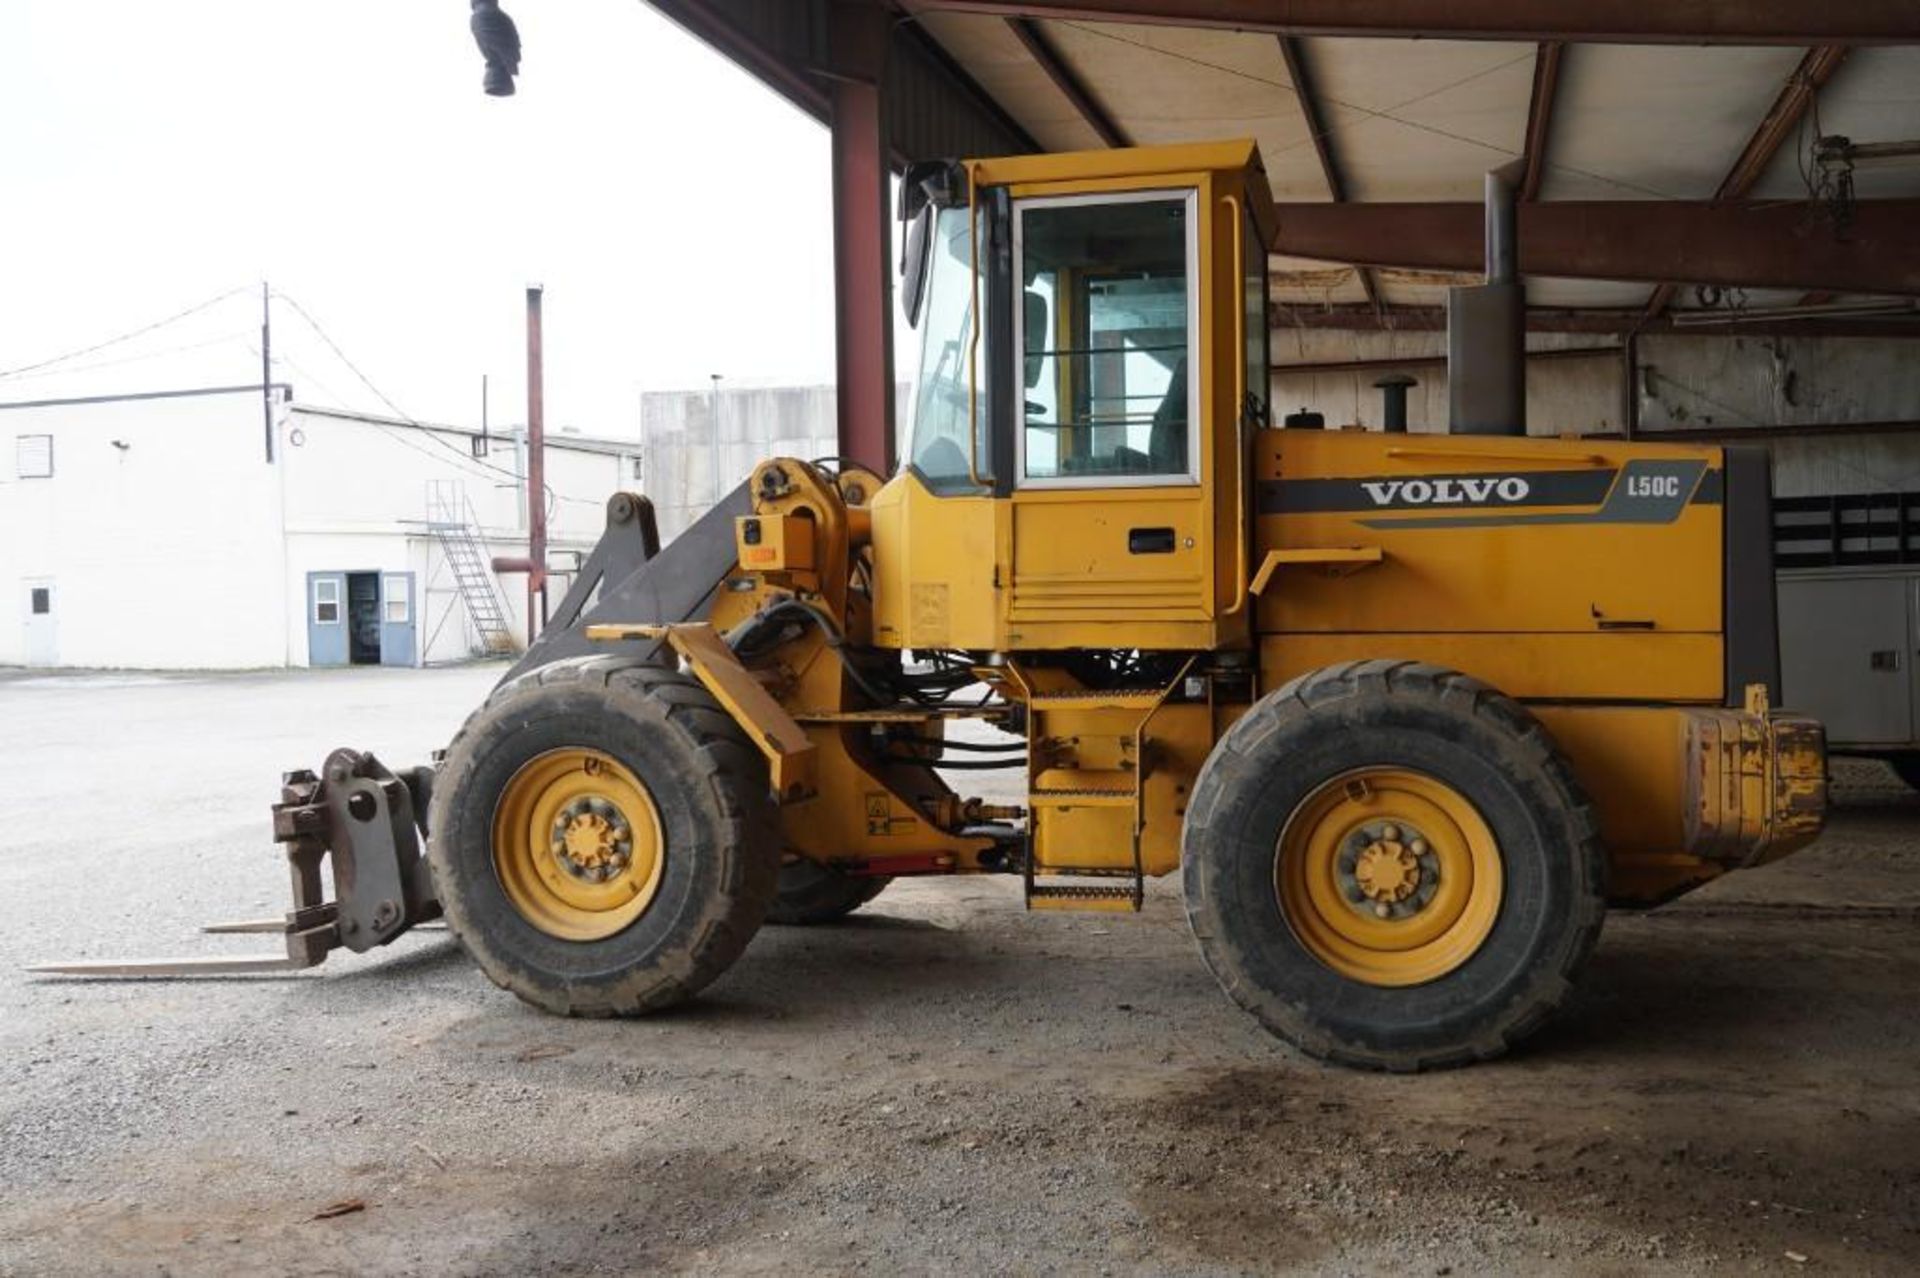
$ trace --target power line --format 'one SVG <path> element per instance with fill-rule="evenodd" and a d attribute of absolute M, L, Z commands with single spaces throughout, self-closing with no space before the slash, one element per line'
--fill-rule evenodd
<path fill-rule="evenodd" d="M 453 458 L 456 465 L 481 478 L 490 478 L 486 472 L 511 480 L 517 488 L 525 482 L 524 476 L 475 458 L 439 437 L 432 427 L 416 420 L 399 407 L 352 362 L 319 323 L 292 296 L 276 291 L 272 294 L 291 306 L 347 368 L 400 419 L 420 432 L 425 439 L 441 447 Z M 422 448 L 413 440 L 371 418 L 359 418 L 407 448 L 444 465 L 444 460 Z M 550 485 L 542 485 L 546 508 L 550 517 L 559 499 Z M 345 408 L 344 398 L 308 373 L 306 375 Z M 292 359 L 286 358 L 290 366 L 299 367 Z"/>
<path fill-rule="evenodd" d="M 229 290 L 174 314 L 100 342 L 46 359 L 0 371 L 0 378 L 11 377 L 41 369 L 102 350 L 133 339 L 198 313 L 241 293 L 249 291 L 250 286 L 241 286 Z"/>
<path fill-rule="evenodd" d="M 470 473 L 486 478 L 488 472 L 512 481 L 516 487 L 526 484 L 526 477 L 476 458 L 445 441 L 428 425 L 420 422 L 404 411 L 360 370 L 333 340 L 315 318 L 292 297 L 277 290 L 272 294 L 290 305 L 349 370 L 400 419 L 421 432 L 424 438 L 442 448 Z M 403 435 L 372 419 L 360 418 L 400 443 L 425 456 L 439 460 Z M 542 484 L 546 513 L 550 519 L 558 502 L 566 499 L 558 496 L 551 484 Z M 336 393 L 329 391 L 338 400 L 342 400 Z"/>
<path fill-rule="evenodd" d="M 320 378 L 312 373 L 291 356 L 281 352 L 273 357 L 275 363 L 285 364 L 308 383 L 316 387 L 332 400 L 332 406 L 343 411 L 352 411 L 345 398 Z M 249 343 L 249 350 L 256 355 L 260 353 L 257 347 Z"/>
<path fill-rule="evenodd" d="M 241 332 L 227 334 L 205 340 L 112 359 L 92 362 L 71 367 L 45 368 L 36 372 L 16 374 L 23 380 L 67 375 L 124 365 L 207 348 L 237 341 L 243 342 L 248 334 Z M 258 350 L 250 347 L 257 356 Z"/>
<path fill-rule="evenodd" d="M 370 379 L 344 352 L 314 317 L 292 296 L 275 289 L 273 296 L 285 301 L 305 322 L 350 372 L 392 412 L 405 423 L 421 431 L 426 439 L 442 448 L 465 464 L 483 469 L 519 483 L 522 476 L 474 457 L 439 437 L 434 431 L 405 412 Z"/>
<path fill-rule="evenodd" d="M 345 397 L 290 356 L 281 354 L 275 356 L 276 362 L 284 363 L 330 398 L 334 407 L 349 413 L 353 412 Z M 446 459 L 421 447 L 414 440 L 376 420 L 358 415 L 357 419 L 385 434 L 399 444 L 441 465 L 448 464 Z M 492 481 L 494 476 L 476 468 L 483 463 L 451 449 L 459 468 L 469 474 Z M 415 425 L 426 433 L 429 438 L 434 438 L 429 427 Z M 514 479 L 518 484 L 518 476 L 508 476 Z"/>
<path fill-rule="evenodd" d="M 440 437 L 434 429 L 405 412 L 352 361 L 313 316 L 292 296 L 275 289 L 270 295 L 287 303 L 333 353 L 391 412 L 427 440 L 444 450 L 459 468 L 480 478 L 504 478 L 519 486 L 524 480 L 518 474 L 474 457 Z M 225 291 L 171 315 L 97 343 L 39 361 L 0 371 L 0 378 L 24 376 L 118 345 L 195 315 L 239 294 L 249 292 L 252 286 L 240 286 Z M 244 340 L 244 334 L 228 334 L 216 338 L 121 359 L 98 362 L 59 372 L 81 372 L 214 346 L 235 339 L 257 354 L 259 349 Z M 419 446 L 416 441 L 375 420 L 362 418 L 396 442 L 445 465 L 443 459 Z M 343 409 L 349 408 L 342 396 L 287 355 L 279 357 L 330 396 Z M 548 485 L 546 495 L 549 507 L 559 499 Z"/>

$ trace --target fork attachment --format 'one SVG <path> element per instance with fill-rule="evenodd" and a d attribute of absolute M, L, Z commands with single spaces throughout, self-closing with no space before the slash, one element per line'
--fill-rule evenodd
<path fill-rule="evenodd" d="M 337 947 L 360 953 L 387 944 L 414 925 L 438 917 L 441 911 L 422 850 L 425 815 L 434 771 L 428 766 L 392 773 L 371 754 L 342 748 L 329 755 L 319 776 L 305 769 L 285 774 L 281 801 L 273 806 L 274 841 L 285 845 L 294 905 L 282 918 L 215 924 L 203 929 L 211 933 L 279 933 L 285 937 L 286 954 L 165 960 L 97 961 L 41 965 L 30 972 L 93 977 L 192 977 L 301 970 L 318 965 Z M 331 855 L 335 900 L 327 901 L 320 866 Z"/>

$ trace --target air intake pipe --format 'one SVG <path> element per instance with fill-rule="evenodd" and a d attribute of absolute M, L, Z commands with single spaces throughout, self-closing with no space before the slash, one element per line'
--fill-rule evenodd
<path fill-rule="evenodd" d="M 1407 433 L 1407 420 L 1408 394 L 1410 388 L 1418 384 L 1415 378 L 1405 373 L 1391 373 L 1374 382 L 1373 386 L 1382 391 L 1382 428 L 1385 433 Z"/>
<path fill-rule="evenodd" d="M 1524 174 L 1524 161 L 1517 161 L 1485 174 L 1485 284 L 1449 289 L 1448 321 L 1449 429 L 1452 434 L 1525 436 L 1526 432 L 1525 355 L 1525 292 L 1518 268 L 1516 181 Z"/>

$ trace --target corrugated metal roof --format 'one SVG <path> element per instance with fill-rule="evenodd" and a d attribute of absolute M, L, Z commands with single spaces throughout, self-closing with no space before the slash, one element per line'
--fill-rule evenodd
<path fill-rule="evenodd" d="M 1807 51 L 1792 47 L 1576 44 L 1564 49 L 1540 193 L 1541 200 L 1707 199 L 1713 196 Z M 1484 171 L 1524 152 L 1537 46 L 1510 42 L 1325 37 L 1299 40 L 1350 199 L 1369 201 L 1478 200 Z M 1275 36 L 1228 30 L 1055 19 L 1035 23 L 1070 71 L 1127 137 L 1141 144 L 1242 137 L 1258 140 L 1277 200 L 1324 201 L 1330 192 Z M 999 15 L 927 12 L 917 21 L 972 79 L 1047 150 L 1098 147 L 1099 136 Z M 1815 99 L 1820 129 L 1866 142 L 1920 138 L 1920 47 L 1882 46 L 1854 49 Z M 1276 301 L 1337 302 L 1364 301 L 1358 274 L 1333 264 L 1274 258 Z M 1528 285 L 1535 306 L 1632 307 L 1648 301 L 1647 285 L 1537 278 Z M 1813 113 L 1765 169 L 1751 195 L 1771 199 L 1806 199 L 1802 170 L 1814 132 Z M 1920 197 L 1920 160 L 1859 167 L 1854 178 L 1859 198 Z M 1445 281 L 1381 270 L 1380 293 L 1389 304 L 1433 304 L 1443 296 Z M 1797 295 L 1754 292 L 1749 305 L 1797 301 Z M 1695 304 L 1690 289 L 1674 296 L 1676 309 Z"/>

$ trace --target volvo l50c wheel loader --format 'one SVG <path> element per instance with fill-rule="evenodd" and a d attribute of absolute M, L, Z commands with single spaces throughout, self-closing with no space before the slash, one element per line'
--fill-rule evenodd
<path fill-rule="evenodd" d="M 1252 144 L 1231 143 L 927 165 L 909 175 L 906 297 L 925 342 L 903 465 L 889 478 L 850 465 L 774 458 L 671 545 L 659 547 L 644 497 L 614 496 L 606 534 L 548 628 L 430 768 L 397 774 L 350 750 L 291 780 L 275 820 L 295 868 L 288 966 L 375 947 L 438 913 L 491 980 L 546 1010 L 588 1016 L 649 1012 L 692 996 L 739 956 L 763 922 L 830 922 L 904 875 L 1017 875 L 1030 909 L 1137 911 L 1145 878 L 1179 871 L 1200 953 L 1235 1002 L 1307 1053 L 1352 1065 L 1406 1070 L 1493 1057 L 1536 1027 L 1566 998 L 1612 904 L 1653 903 L 1807 843 L 1823 822 L 1826 771 L 1820 725 L 1770 708 L 1777 679 L 1765 455 L 1747 450 L 1569 439 L 1274 429 L 1266 405 L 1265 265 L 1275 214 Z M 968 763 L 1018 769 L 1020 802 L 995 807 L 949 788 Z M 964 718 L 1012 733 L 1012 753 L 947 739 Z M 331 856 L 338 900 L 321 900 L 318 863 Z"/>

